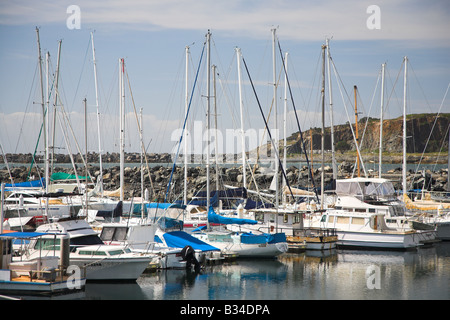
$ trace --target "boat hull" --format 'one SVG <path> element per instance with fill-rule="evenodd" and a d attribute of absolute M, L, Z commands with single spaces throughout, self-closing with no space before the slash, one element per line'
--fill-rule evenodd
<path fill-rule="evenodd" d="M 146 269 L 149 265 L 151 261 L 151 257 L 135 258 L 111 259 L 107 258 L 103 259 L 83 259 L 70 257 L 71 264 L 73 264 L 82 267 L 86 267 L 86 279 L 89 281 L 135 281 Z"/>
<path fill-rule="evenodd" d="M 379 249 L 408 250 L 417 248 L 420 244 L 420 239 L 417 234 L 413 232 L 409 233 L 370 233 L 346 231 L 338 231 L 337 232 L 338 237 L 337 246 L 340 247 L 366 248 Z"/>

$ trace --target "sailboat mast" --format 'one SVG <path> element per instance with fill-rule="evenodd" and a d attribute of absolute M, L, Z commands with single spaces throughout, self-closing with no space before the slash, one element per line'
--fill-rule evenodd
<path fill-rule="evenodd" d="M 218 117 L 217 108 L 217 102 L 216 81 L 216 65 L 212 65 L 213 75 L 213 85 L 214 107 L 214 112 L 215 126 L 214 124 L 215 132 L 215 140 L 214 138 L 215 146 L 214 151 L 215 159 L 215 172 L 216 188 L 216 192 L 218 192 L 219 188 L 219 177 L 218 156 L 218 130 L 217 115 Z"/>
<path fill-rule="evenodd" d="M 380 134 L 379 155 L 379 178 L 383 177 L 382 176 L 382 161 L 383 141 L 383 126 L 384 106 L 384 95 L 385 67 L 385 63 L 383 63 L 382 66 L 382 74 L 381 93 L 381 97 L 380 118 Z"/>
<path fill-rule="evenodd" d="M 406 122 L 406 109 L 407 87 L 407 67 L 408 59 L 406 55 L 404 58 L 404 82 L 403 103 L 403 156 L 402 175 L 403 193 L 403 197 L 405 197 L 407 193 L 406 176 Z"/>
<path fill-rule="evenodd" d="M 55 149 L 56 119 L 56 108 L 58 101 L 58 97 L 59 91 L 58 93 L 59 79 L 60 60 L 61 48 L 62 40 L 59 40 L 58 45 L 58 49 L 57 62 L 55 74 L 55 95 L 53 109 L 53 122 L 52 143 L 52 150 L 51 163 L 50 168 L 53 168 L 53 164 Z"/>
<path fill-rule="evenodd" d="M 285 75 L 284 106 L 284 111 L 283 128 L 284 138 L 283 159 L 283 167 L 285 171 L 287 168 L 287 90 L 288 86 L 287 75 L 287 66 L 288 52 L 286 52 L 285 55 Z M 282 202 L 283 200 L 283 205 L 286 205 L 286 195 L 284 191 L 285 186 L 286 187 L 287 183 L 285 179 L 283 179 L 283 195 Z"/>
<path fill-rule="evenodd" d="M 358 86 L 354 85 L 354 91 L 355 109 L 355 135 L 356 143 L 359 147 L 359 139 L 358 120 L 357 103 L 357 87 Z M 359 148 L 357 150 L 357 176 L 360 177 L 360 161 Z"/>
<path fill-rule="evenodd" d="M 211 56 L 210 47 L 210 38 L 211 34 L 209 29 L 206 36 L 207 46 L 207 93 L 206 97 L 207 101 L 207 122 L 206 127 L 207 125 L 206 131 L 208 136 L 207 141 L 207 148 L 206 163 L 207 185 L 207 209 L 209 212 L 210 204 L 210 181 L 209 177 L 210 171 L 210 140 L 209 138 L 210 134 L 209 129 L 210 131 L 210 79 L 211 63 L 210 54 Z"/>
<path fill-rule="evenodd" d="M 277 101 L 277 96 L 276 63 L 275 55 L 276 39 L 276 29 L 274 28 L 272 29 L 273 51 L 273 98 L 274 116 L 274 120 L 275 126 L 274 124 L 275 140 L 275 149 L 274 154 L 277 154 L 279 149 L 279 136 L 278 132 Z M 275 160 L 275 173 L 276 195 L 276 207 L 277 215 L 278 217 L 279 197 L 279 180 L 278 176 L 279 172 L 279 161 Z M 276 217 L 276 222 L 278 219 Z"/>
<path fill-rule="evenodd" d="M 241 73 L 241 52 L 240 48 L 236 48 L 237 58 L 238 77 L 239 91 L 240 114 L 241 120 L 241 137 L 242 159 L 242 163 L 243 187 L 246 188 L 246 166 L 245 145 L 244 127 L 243 110 L 242 88 Z"/>
<path fill-rule="evenodd" d="M 103 175 L 102 156 L 101 143 L 100 122 L 99 101 L 98 89 L 97 72 L 96 57 L 95 53 L 94 40 L 93 32 L 91 32 L 92 52 L 93 56 L 94 76 L 94 80 L 96 95 L 96 103 L 97 119 L 98 141 L 99 164 L 99 171 L 100 173 L 98 179 L 98 183 L 101 189 L 101 194 L 103 197 Z"/>
<path fill-rule="evenodd" d="M 322 109 L 322 117 L 321 140 L 321 193 L 321 210 L 325 209 L 324 208 L 324 142 L 325 134 L 324 130 L 325 122 L 325 52 L 326 46 L 322 44 L 322 61 L 322 87 L 321 91 Z"/>
<path fill-rule="evenodd" d="M 120 98 L 120 120 L 119 118 L 120 126 L 120 201 L 124 201 L 124 153 L 125 133 L 124 129 L 125 125 L 124 117 L 125 99 L 124 73 L 124 59 L 120 57 L 119 62 L 119 84 L 120 88 L 119 89 L 120 95 L 119 100 Z"/>
<path fill-rule="evenodd" d="M 326 39 L 327 57 L 327 61 L 328 83 L 329 98 L 330 112 L 330 119 L 331 137 L 332 159 L 332 165 L 333 179 L 337 179 L 337 167 L 335 153 L 334 132 L 334 119 L 333 106 L 332 91 L 331 80 L 330 61 L 331 59 L 329 45 L 329 39 Z"/>
<path fill-rule="evenodd" d="M 183 133 L 184 135 L 183 140 L 184 138 L 184 186 L 183 201 L 184 205 L 187 205 L 187 187 L 188 165 L 188 154 L 191 155 L 188 152 L 187 133 L 187 120 L 186 123 L 185 128 Z M 189 104 L 188 80 L 189 64 L 189 46 L 186 46 L 185 49 L 185 118 L 187 117 Z"/>
<path fill-rule="evenodd" d="M 48 51 L 46 54 L 46 103 L 45 122 L 44 129 L 45 151 L 45 170 L 46 188 L 46 192 L 48 192 L 49 176 L 49 167 L 50 169 L 49 163 L 50 159 L 49 158 L 49 112 L 50 86 L 49 65 L 50 55 Z M 48 204 L 48 200 L 47 198 L 47 202 Z M 47 203 L 46 208 L 48 205 Z M 48 209 L 47 207 L 46 210 Z"/>
<path fill-rule="evenodd" d="M 143 144 L 143 108 L 140 108 L 140 138 L 141 142 L 140 161 L 141 183 L 141 219 L 144 219 L 144 172 L 143 155 L 144 151 Z"/>

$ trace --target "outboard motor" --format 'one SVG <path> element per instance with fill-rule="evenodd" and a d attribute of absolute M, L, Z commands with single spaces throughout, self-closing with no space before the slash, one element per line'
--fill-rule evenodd
<path fill-rule="evenodd" d="M 190 269 L 192 264 L 194 264 L 194 268 L 195 272 L 200 272 L 200 268 L 201 268 L 200 264 L 196 258 L 195 255 L 195 251 L 191 246 L 187 245 L 181 251 L 181 255 L 183 259 L 183 261 L 186 261 L 186 269 Z"/>

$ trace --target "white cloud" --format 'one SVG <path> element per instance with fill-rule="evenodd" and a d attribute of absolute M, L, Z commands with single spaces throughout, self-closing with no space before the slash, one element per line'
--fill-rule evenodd
<path fill-rule="evenodd" d="M 114 28 L 158 29 L 201 30 L 210 29 L 231 35 L 267 38 L 268 28 L 279 25 L 283 39 L 308 40 L 316 40 L 331 36 L 343 40 L 373 40 L 380 39 L 403 40 L 449 40 L 449 24 L 448 20 L 449 6 L 446 1 L 433 1 L 429 2 L 400 0 L 394 1 L 379 0 L 375 3 L 380 7 L 381 30 L 368 30 L 366 22 L 370 15 L 366 10 L 372 3 L 368 1 L 320 1 L 302 2 L 290 0 L 276 1 L 259 1 L 237 0 L 218 1 L 198 0 L 194 1 L 172 0 L 131 0 L 102 2 L 86 1 L 76 1 L 81 10 L 81 25 L 107 25 Z M 15 1 L 0 3 L 0 23 L 8 25 L 58 23 L 65 25 L 68 15 L 65 10 L 73 1 L 61 1 L 56 3 L 52 1 Z"/>

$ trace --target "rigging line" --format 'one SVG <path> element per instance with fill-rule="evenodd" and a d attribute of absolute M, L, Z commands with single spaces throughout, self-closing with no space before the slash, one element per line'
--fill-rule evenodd
<path fill-rule="evenodd" d="M 341 84 L 343 85 L 342 79 L 340 77 L 337 72 L 336 67 L 333 60 L 331 60 L 333 68 L 337 82 L 339 90 L 341 95 L 342 101 L 344 105 L 344 109 L 346 113 L 350 129 L 351 129 L 352 135 L 355 142 L 356 138 L 355 133 L 353 127 L 350 122 L 346 104 L 345 101 L 342 91 Z M 365 169 L 364 162 L 361 155 L 358 144 L 356 142 L 355 145 L 357 150 L 357 154 L 359 155 L 363 169 L 364 173 L 367 178 L 367 173 Z M 349 97 L 344 85 L 344 91 L 346 92 L 348 99 Z"/>
<path fill-rule="evenodd" d="M 443 98 L 437 114 L 434 121 L 432 128 L 431 128 L 429 136 L 427 140 L 423 151 L 418 164 L 416 167 L 416 169 L 415 173 L 417 173 L 417 172 L 422 160 L 427 147 L 430 140 L 435 126 L 441 112 L 441 109 L 443 105 L 450 87 L 450 82 L 447 87 L 446 91 Z M 450 146 L 449 147 L 450 149 Z"/>
<path fill-rule="evenodd" d="M 365 124 L 360 141 L 359 147 L 362 147 L 363 145 L 364 140 L 366 131 L 367 131 L 370 115 L 371 110 L 373 106 L 373 103 L 375 98 L 375 94 L 377 90 L 381 74 L 381 72 L 378 73 L 378 74 L 375 88 L 373 92 L 371 103 L 369 109 L 369 110 L 367 113 Z M 357 93 L 363 109 L 364 109 L 364 104 L 362 103 L 362 99 L 359 93 L 359 90 L 357 90 Z M 355 172 L 355 170 L 356 166 L 354 166 L 353 171 L 353 175 Z"/>
<path fill-rule="evenodd" d="M 262 116 L 269 135 L 273 147 L 275 144 L 270 131 L 260 103 L 252 80 L 246 63 L 244 58 L 242 57 L 243 62 L 253 90 L 260 111 Z M 290 192 L 293 199 L 294 199 L 294 196 L 292 191 L 288 180 L 284 169 L 280 158 L 278 150 L 274 147 L 274 150 L 280 166 L 282 173 L 282 174 L 286 181 L 286 184 Z M 279 173 L 274 173 L 277 174 Z"/>
<path fill-rule="evenodd" d="M 307 155 L 305 143 L 303 138 L 303 134 L 301 129 L 295 104 L 293 97 L 292 90 L 290 84 L 289 78 L 287 73 L 286 66 L 282 52 L 280 43 L 278 40 L 278 45 L 284 71 L 286 79 L 288 86 L 290 96 L 297 124 L 305 155 L 305 158 L 307 163 L 309 174 L 313 184 L 313 188 L 316 195 L 316 199 L 319 203 L 319 199 L 316 186 L 315 185 L 313 178 L 312 180 L 312 175 L 311 168 L 309 164 L 309 159 Z M 289 183 L 285 175 L 286 182 L 289 187 Z"/>
<path fill-rule="evenodd" d="M 179 153 L 179 151 L 184 134 L 184 129 L 185 131 L 186 124 L 191 106 L 194 91 L 197 83 L 198 75 L 200 70 L 201 64 L 203 58 L 204 50 L 206 46 L 206 40 L 205 42 L 202 51 L 194 82 L 193 87 L 190 98 L 186 114 L 184 121 L 183 126 L 178 145 L 177 152 L 174 159 L 171 173 L 170 177 L 166 191 L 164 202 L 167 202 L 167 199 L 170 188 L 171 183 L 174 171 L 175 171 L 176 164 Z"/>
<path fill-rule="evenodd" d="M 29 104 L 30 104 L 32 89 L 34 87 L 34 83 L 38 69 L 38 64 L 36 64 L 35 70 L 35 74 L 34 74 L 30 90 L 27 102 L 25 111 L 23 116 L 22 121 L 20 128 L 19 134 L 16 145 L 14 153 L 17 153 L 17 149 L 19 145 L 20 139 L 23 133 L 23 127 L 25 119 L 25 117 L 27 113 Z"/>
<path fill-rule="evenodd" d="M 148 175 L 153 195 L 154 196 L 156 196 L 154 189 L 153 182 L 151 176 L 151 172 L 149 167 L 147 154 L 146 152 L 141 129 L 142 125 L 139 120 L 137 114 L 137 112 L 134 100 L 134 95 L 133 97 L 130 81 L 127 70 L 125 67 L 128 85 L 133 106 L 137 124 L 139 135 L 140 133 L 140 141 L 141 149 L 144 154 Z M 142 193 L 140 197 L 143 197 Z"/>
<path fill-rule="evenodd" d="M 72 103 L 72 106 L 76 105 L 75 104 L 75 100 L 78 93 L 78 91 L 81 81 L 82 76 L 85 68 L 84 66 L 85 66 L 88 54 L 91 44 L 91 40 L 89 37 L 88 41 L 88 45 L 86 49 L 84 60 L 83 59 L 83 64 L 81 70 L 80 76 L 78 80 L 78 82 L 74 95 Z"/>

